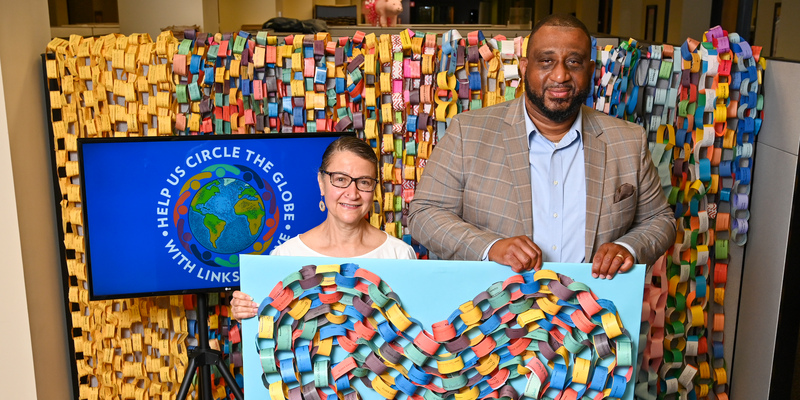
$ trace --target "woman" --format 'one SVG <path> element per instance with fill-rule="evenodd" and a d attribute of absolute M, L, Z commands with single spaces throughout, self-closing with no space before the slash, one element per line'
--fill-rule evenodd
<path fill-rule="evenodd" d="M 323 154 L 318 176 L 318 183 L 327 211 L 327 217 L 321 224 L 304 233 L 285 242 L 272 251 L 270 255 L 293 256 L 305 256 L 355 258 L 377 258 L 416 259 L 415 253 L 411 246 L 370 225 L 365 217 L 373 204 L 374 191 L 378 183 L 377 176 L 378 160 L 372 148 L 362 140 L 350 136 L 339 138 L 329 145 Z M 235 291 L 231 300 L 233 317 L 239 320 L 257 315 L 258 304 L 252 301 L 251 297 L 239 291 Z"/>

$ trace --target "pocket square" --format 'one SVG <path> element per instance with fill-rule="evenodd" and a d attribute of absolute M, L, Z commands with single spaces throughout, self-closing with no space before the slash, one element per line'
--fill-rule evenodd
<path fill-rule="evenodd" d="M 633 194 L 635 190 L 634 186 L 628 183 L 624 183 L 616 189 L 614 196 L 614 203 L 617 203 L 629 197 Z"/>

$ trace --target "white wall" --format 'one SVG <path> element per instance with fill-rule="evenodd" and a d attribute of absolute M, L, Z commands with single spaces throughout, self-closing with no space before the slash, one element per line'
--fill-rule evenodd
<path fill-rule="evenodd" d="M 163 28 L 174 25 L 197 25 L 204 30 L 203 0 L 118 0 L 120 34 L 127 35 L 138 33 L 148 33 L 154 41 Z"/>
<path fill-rule="evenodd" d="M 682 19 L 678 16 L 682 15 L 683 6 L 683 0 L 671 1 L 668 34 L 667 42 L 674 45 L 681 45 L 688 37 L 681 37 L 681 31 Z M 735 26 L 729 29 L 735 30 Z M 700 40 L 699 37 L 694 39 Z"/>
<path fill-rule="evenodd" d="M 261 25 L 269 19 L 277 16 L 275 0 L 219 0 L 219 23 L 221 32 L 228 32 L 239 31 L 242 25 L 246 24 L 251 25 Z"/>
<path fill-rule="evenodd" d="M 688 37 L 701 40 L 704 31 L 708 30 L 711 14 L 711 0 L 693 0 L 689 1 L 677 0 L 672 0 L 670 4 L 668 38 L 666 42 L 676 45 L 681 45 Z M 646 5 L 653 4 L 658 6 L 657 24 L 655 42 L 663 43 L 663 36 L 664 18 L 666 13 L 664 0 L 616 0 L 613 5 L 611 34 L 625 38 L 632 37 L 638 40 L 644 39 Z M 725 27 L 733 31 L 736 27 Z"/>
<path fill-rule="evenodd" d="M 282 12 L 282 16 L 288 18 L 294 18 L 302 20 L 313 18 L 313 0 L 283 0 Z"/>
<path fill-rule="evenodd" d="M 577 0 L 575 9 L 576 17 L 582 21 L 590 32 L 595 32 L 597 31 L 599 15 L 598 12 L 598 0 Z"/>
<path fill-rule="evenodd" d="M 209 32 L 213 33 L 220 32 L 220 27 L 219 6 L 217 0 L 202 0 L 203 4 L 203 17 L 202 32 Z"/>
<path fill-rule="evenodd" d="M 559 13 L 569 14 L 576 12 L 576 0 L 561 0 L 557 1 L 552 1 L 552 10 L 554 14 Z"/>
<path fill-rule="evenodd" d="M 758 2 L 756 33 L 756 39 L 755 43 L 763 47 L 762 54 L 769 55 L 772 47 L 772 32 L 775 3 L 781 3 L 781 21 L 777 31 L 777 47 L 776 52 L 771 56 L 785 58 L 793 60 L 800 60 L 800 40 L 797 40 L 800 29 L 800 24 L 797 23 L 797 15 L 800 15 L 800 0 L 763 0 Z"/>
<path fill-rule="evenodd" d="M 7 305 L 3 317 L 14 325 L 13 330 L 8 327 L 0 330 L 0 351 L 3 355 L 4 362 L 0 363 L 0 387 L 4 387 L 4 394 L 10 397 L 31 399 L 36 397 L 36 391 L 33 358 L 21 247 L 20 232 L 16 228 L 18 224 L 17 212 L 9 142 L 9 131 L 6 117 L 4 93 L 2 80 L 0 80 L 0 186 L 7 189 L 0 191 L 0 217 L 10 229 L 0 230 L 0 252 L 5 256 L 1 269 L 6 285 L 0 292 L 0 304 Z M 0 76 L 2 76 L 2 67 L 0 63 Z"/>
<path fill-rule="evenodd" d="M 49 9 L 49 13 L 50 21 L 51 26 L 67 25 L 68 21 L 67 0 L 48 0 Z"/>
<path fill-rule="evenodd" d="M 647 6 L 657 6 L 655 33 L 653 40 L 656 43 L 663 43 L 663 36 L 664 24 L 666 13 L 666 0 L 646 0 L 642 2 L 640 21 L 641 21 L 640 28 L 640 32 L 637 38 L 645 39 L 647 26 L 646 22 L 647 12 Z M 670 15 L 671 19 L 675 18 L 678 14 L 675 13 L 671 6 Z"/>
<path fill-rule="evenodd" d="M 711 0 L 691 0 L 689 1 L 683 1 L 682 9 L 679 13 L 675 12 L 671 13 L 670 19 L 675 18 L 679 18 L 680 24 L 679 35 L 681 42 L 676 44 L 681 44 L 689 37 L 702 41 L 703 33 L 712 26 L 709 26 L 711 14 Z M 735 31 L 737 27 L 730 27 L 730 31 Z"/>
<path fill-rule="evenodd" d="M 535 0 L 534 8 L 533 25 L 534 25 L 540 20 L 549 15 L 550 8 L 550 4 L 549 0 Z"/>
<path fill-rule="evenodd" d="M 50 163 L 49 137 L 44 108 L 42 70 L 40 56 L 49 41 L 48 5 L 46 0 L 24 1 L 4 2 L 0 18 L 0 36 L 7 39 L 0 41 L 0 58 L 2 85 L 0 117 L 0 184 L 3 188 L 0 203 L 3 226 L 0 242 L 3 258 L 0 264 L 0 274 L 4 284 L 0 296 L 4 309 L 2 314 L 5 324 L 0 331 L 0 342 L 4 344 L 2 351 L 2 397 L 12 399 L 72 399 L 71 361 L 68 352 L 59 250 L 57 242 L 53 187 Z M 31 348 L 35 380 L 31 372 Z M 24 326 L 26 318 L 30 326 Z"/>
<path fill-rule="evenodd" d="M 613 2 L 611 30 L 609 34 L 625 38 L 632 37 L 638 39 L 642 39 L 644 22 L 642 20 L 643 12 L 644 8 L 641 1 L 635 0 L 618 0 Z"/>

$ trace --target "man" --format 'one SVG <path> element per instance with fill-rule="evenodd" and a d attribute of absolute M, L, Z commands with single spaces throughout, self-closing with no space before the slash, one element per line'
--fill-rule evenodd
<path fill-rule="evenodd" d="M 491 107 L 460 114 L 453 119 L 446 133 L 432 154 L 410 206 L 410 225 L 412 236 L 434 253 L 445 259 L 488 260 L 510 266 L 516 272 L 541 268 L 541 262 L 592 262 L 593 277 L 610 279 L 618 272 L 626 272 L 636 263 L 653 264 L 674 241 L 676 230 L 674 218 L 662 191 L 656 169 L 652 164 L 645 133 L 640 126 L 610 117 L 582 105 L 587 98 L 595 65 L 591 57 L 591 39 L 586 27 L 573 16 L 551 15 L 538 23 L 530 34 L 527 56 L 519 61 L 527 96 Z"/>

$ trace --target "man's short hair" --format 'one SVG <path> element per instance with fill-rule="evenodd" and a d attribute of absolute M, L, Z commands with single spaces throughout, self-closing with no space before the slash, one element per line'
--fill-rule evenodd
<path fill-rule="evenodd" d="M 586 34 L 589 48 L 591 45 L 591 35 L 584 23 L 574 16 L 570 14 L 551 14 L 537 22 L 533 28 L 529 36 L 529 43 L 531 42 L 535 33 L 541 28 L 545 26 L 550 26 L 570 28 L 580 29 Z M 530 51 L 531 46 L 528 46 Z"/>

